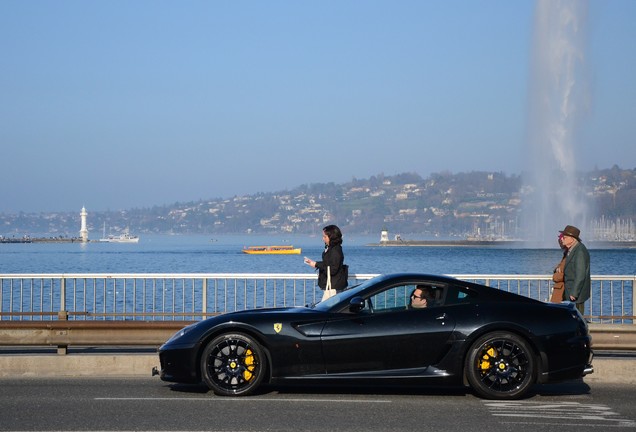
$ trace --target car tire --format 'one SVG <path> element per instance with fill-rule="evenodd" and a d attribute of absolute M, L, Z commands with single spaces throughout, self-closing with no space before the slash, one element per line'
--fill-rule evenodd
<path fill-rule="evenodd" d="M 468 382 L 473 390 L 480 396 L 487 399 L 518 399 L 524 396 L 536 380 L 536 358 L 528 343 L 521 336 L 508 332 L 492 332 L 481 337 L 472 344 L 465 361 L 465 372 Z"/>
<path fill-rule="evenodd" d="M 201 358 L 201 375 L 205 384 L 218 395 L 231 396 L 243 396 L 251 394 L 262 382 L 266 365 L 263 348 L 249 336 L 236 333 L 219 335 L 206 345 Z"/>

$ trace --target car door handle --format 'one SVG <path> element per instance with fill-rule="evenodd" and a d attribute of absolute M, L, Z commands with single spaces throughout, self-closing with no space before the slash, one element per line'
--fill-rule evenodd
<path fill-rule="evenodd" d="M 443 314 L 437 317 L 436 316 L 436 320 L 444 320 L 446 319 L 446 315 L 444 312 Z"/>

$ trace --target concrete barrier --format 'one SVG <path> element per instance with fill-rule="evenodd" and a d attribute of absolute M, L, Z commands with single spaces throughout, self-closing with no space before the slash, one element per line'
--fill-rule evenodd
<path fill-rule="evenodd" d="M 16 354 L 0 355 L 0 377 L 150 377 L 152 368 L 160 366 L 158 354 L 134 354 L 72 354 L 61 356 L 54 354 Z M 636 384 L 636 376 L 633 372 L 636 365 L 636 358 L 597 358 L 593 361 L 594 373 L 584 377 L 585 382 L 592 383 L 596 382 L 611 383 Z"/>
<path fill-rule="evenodd" d="M 136 377 L 151 376 L 152 367 L 160 367 L 158 354 L 72 354 L 61 356 L 54 354 L 10 354 L 8 355 L 0 355 L 0 377 L 88 377 Z"/>
<path fill-rule="evenodd" d="M 123 345 L 150 346 L 159 346 L 180 329 L 193 322 L 189 321 L 105 321 L 101 320 L 87 321 L 65 321 L 0 321 L 0 346 L 58 346 L 58 354 L 66 354 L 68 346 L 119 346 Z M 594 350 L 619 350 L 636 351 L 636 325 L 622 324 L 589 324 L 591 337 Z"/>
<path fill-rule="evenodd" d="M 636 384 L 636 376 L 633 372 L 636 365 L 636 358 L 598 358 L 593 361 L 594 373 L 584 377 L 584 380 L 591 383 L 596 382 L 630 384 Z"/>

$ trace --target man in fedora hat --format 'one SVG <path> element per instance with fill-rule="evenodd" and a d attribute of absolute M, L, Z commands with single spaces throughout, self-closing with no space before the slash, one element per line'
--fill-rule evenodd
<path fill-rule="evenodd" d="M 568 250 L 564 268 L 565 299 L 576 303 L 577 308 L 583 315 L 584 311 L 584 303 L 589 299 L 590 295 L 591 280 L 590 273 L 590 258 L 588 250 L 581 241 L 580 236 L 580 230 L 574 226 L 568 225 L 560 232 L 563 236 L 562 243 Z"/>

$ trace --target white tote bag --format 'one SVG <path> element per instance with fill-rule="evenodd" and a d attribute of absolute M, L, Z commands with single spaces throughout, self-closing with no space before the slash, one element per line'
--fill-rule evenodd
<path fill-rule="evenodd" d="M 331 283 L 330 268 L 331 267 L 327 266 L 327 282 L 326 287 L 323 293 L 323 297 L 322 297 L 321 301 L 323 301 L 335 295 L 336 294 L 336 290 L 332 288 Z"/>

